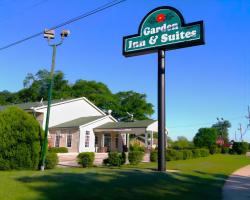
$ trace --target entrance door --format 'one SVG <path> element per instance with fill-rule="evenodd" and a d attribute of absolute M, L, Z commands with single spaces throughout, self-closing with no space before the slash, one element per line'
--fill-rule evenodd
<path fill-rule="evenodd" d="M 104 135 L 104 147 L 106 147 L 108 152 L 112 151 L 111 150 L 111 134 L 107 133 L 105 134 Z"/>

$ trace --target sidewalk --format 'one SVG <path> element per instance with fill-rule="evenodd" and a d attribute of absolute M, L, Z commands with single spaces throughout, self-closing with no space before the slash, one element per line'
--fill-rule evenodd
<path fill-rule="evenodd" d="M 250 200 L 250 165 L 247 166 L 242 168 L 234 172 L 228 179 L 225 184 L 223 188 L 223 200 Z"/>

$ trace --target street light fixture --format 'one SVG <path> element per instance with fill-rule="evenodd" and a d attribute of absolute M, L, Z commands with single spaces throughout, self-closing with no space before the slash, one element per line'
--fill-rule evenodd
<path fill-rule="evenodd" d="M 50 110 L 52 94 L 53 83 L 55 66 L 56 50 L 56 48 L 62 44 L 64 39 L 65 38 L 69 36 L 70 32 L 69 30 L 63 30 L 61 33 L 61 41 L 58 43 L 51 44 L 51 39 L 52 41 L 55 37 L 55 30 L 47 29 L 45 29 L 44 34 L 44 38 L 47 39 L 48 43 L 49 46 L 53 48 L 52 61 L 51 70 L 49 79 L 48 92 L 48 100 L 46 117 L 45 130 L 45 134 L 44 141 L 42 147 L 41 166 L 41 171 L 44 171 L 45 166 L 45 162 L 46 154 L 48 146 L 48 134 L 49 124 Z"/>

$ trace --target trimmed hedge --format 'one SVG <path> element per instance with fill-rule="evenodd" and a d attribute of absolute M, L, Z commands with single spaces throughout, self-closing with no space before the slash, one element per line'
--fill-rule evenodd
<path fill-rule="evenodd" d="M 43 137 L 43 133 L 37 120 L 30 114 L 18 108 L 13 106 L 6 109 L 0 112 L 0 170 L 23 169 L 38 169 L 39 161 L 40 159 L 41 145 Z"/>
<path fill-rule="evenodd" d="M 135 165 L 139 164 L 142 160 L 144 155 L 144 152 L 140 151 L 131 151 L 130 153 L 129 151 L 128 157 L 130 164 Z"/>
<path fill-rule="evenodd" d="M 200 155 L 201 157 L 205 157 L 209 156 L 209 150 L 207 149 L 202 148 L 204 149 L 198 149 L 199 152 L 200 150 Z"/>
<path fill-rule="evenodd" d="M 183 151 L 178 151 L 177 149 L 176 154 L 176 160 L 184 160 L 184 155 Z"/>
<path fill-rule="evenodd" d="M 218 149 L 217 145 L 212 145 L 209 147 L 209 151 L 211 155 L 218 153 L 217 152 L 217 147 Z"/>
<path fill-rule="evenodd" d="M 194 149 L 192 150 L 193 156 L 193 158 L 197 158 L 201 157 L 201 153 L 200 149 Z"/>
<path fill-rule="evenodd" d="M 185 160 L 193 158 L 193 154 L 191 150 L 184 150 L 182 151 L 183 153 L 183 160 Z"/>
<path fill-rule="evenodd" d="M 168 149 L 166 152 L 166 159 L 167 161 L 178 160 L 183 160 L 190 159 L 194 158 L 205 157 L 209 156 L 209 150 L 207 149 L 201 149 L 185 150 L 178 150 Z"/>
<path fill-rule="evenodd" d="M 181 150 L 168 149 L 166 152 L 166 159 L 167 161 L 176 160 L 183 160 L 184 154 L 183 156 L 183 151 Z"/>
<path fill-rule="evenodd" d="M 58 153 L 68 153 L 68 148 L 64 147 L 51 147 L 50 149 L 49 147 L 49 152 Z"/>
<path fill-rule="evenodd" d="M 209 150 L 207 149 L 199 149 L 187 150 L 183 150 L 167 149 L 166 152 L 166 159 L 167 161 L 180 160 L 185 160 L 194 158 L 205 157 L 209 156 Z M 157 150 L 155 150 L 151 152 L 150 157 L 151 162 L 156 162 L 157 160 L 158 155 Z"/>
<path fill-rule="evenodd" d="M 223 154 L 228 154 L 229 152 L 229 148 L 227 147 L 222 147 L 221 152 Z"/>
<path fill-rule="evenodd" d="M 56 153 L 52 152 L 48 152 L 46 155 L 45 164 L 45 169 L 54 169 L 58 163 L 59 159 L 58 161 L 58 157 Z"/>
<path fill-rule="evenodd" d="M 85 152 L 78 154 L 77 158 L 78 160 L 78 164 L 82 165 L 82 167 L 92 167 L 94 162 L 95 157 L 95 153 L 93 152 Z"/>
<path fill-rule="evenodd" d="M 134 151 L 138 152 L 137 151 L 145 152 L 145 147 L 141 146 L 138 144 L 132 144 L 134 145 L 130 145 L 129 150 L 130 152 Z"/>
<path fill-rule="evenodd" d="M 152 152 L 151 150 L 150 157 L 150 161 L 152 162 L 156 162 L 158 159 L 158 151 L 157 150 L 153 150 Z"/>
<path fill-rule="evenodd" d="M 233 145 L 232 149 L 233 153 L 239 154 L 239 155 L 243 154 L 247 154 L 246 153 L 248 150 L 248 143 L 246 142 L 234 142 Z"/>
<path fill-rule="evenodd" d="M 116 152 L 109 152 L 107 160 L 106 158 L 104 162 L 105 165 L 116 166 L 120 166 L 125 163 L 124 156 L 123 154 Z"/>

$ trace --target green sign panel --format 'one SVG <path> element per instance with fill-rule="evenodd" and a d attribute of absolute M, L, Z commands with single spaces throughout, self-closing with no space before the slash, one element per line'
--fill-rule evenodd
<path fill-rule="evenodd" d="M 186 47 L 204 44 L 203 25 L 203 21 L 194 22 L 194 23 L 185 24 L 184 19 L 179 11 L 171 7 L 166 6 L 164 7 L 160 7 L 153 10 L 149 13 L 146 16 L 142 21 L 138 30 L 138 34 L 124 37 L 123 40 L 123 54 L 126 56 L 132 56 L 155 52 L 159 49 L 164 50 L 169 50 Z"/>

